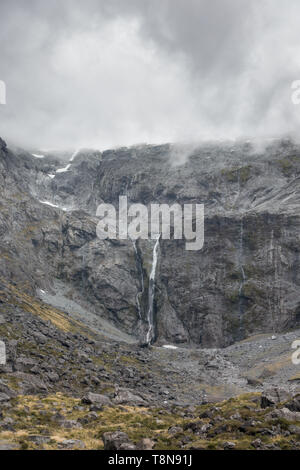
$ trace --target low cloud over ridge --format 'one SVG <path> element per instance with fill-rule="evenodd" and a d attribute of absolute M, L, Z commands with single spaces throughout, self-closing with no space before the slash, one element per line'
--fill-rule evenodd
<path fill-rule="evenodd" d="M 48 3 L 35 0 L 2 0 L 0 6 L 1 27 L 0 34 L 0 79 L 5 81 L 7 86 L 7 105 L 0 108 L 0 135 L 19 144 L 41 147 L 67 147 L 90 146 L 101 148 L 145 142 L 186 141 L 205 139 L 274 136 L 289 134 L 297 135 L 300 118 L 300 107 L 291 103 L 291 83 L 300 78 L 299 32 L 300 3 L 296 0 L 283 1 L 277 0 L 151 0 L 87 0 L 84 4 L 78 0 L 52 1 Z"/>

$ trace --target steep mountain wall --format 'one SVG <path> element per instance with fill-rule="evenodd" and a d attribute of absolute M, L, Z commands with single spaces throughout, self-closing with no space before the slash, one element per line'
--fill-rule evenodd
<path fill-rule="evenodd" d="M 55 172 L 65 166 L 47 154 L 44 159 L 37 159 L 25 152 L 10 152 L 1 140 L 0 153 L 0 274 L 34 293 L 40 288 L 55 294 L 58 280 L 65 286 L 65 294 L 97 314 L 112 321 L 126 332 L 145 339 L 148 329 L 150 273 L 152 269 L 154 241 L 139 241 L 136 245 L 131 241 L 101 241 L 96 238 L 96 207 L 102 202 L 118 204 L 119 195 L 127 195 L 129 203 L 203 203 L 205 207 L 205 241 L 203 249 L 197 252 L 186 251 L 184 240 L 160 240 L 157 260 L 153 311 L 155 340 L 199 345 L 203 347 L 222 347 L 255 333 L 282 331 L 300 326 L 299 256 L 300 250 L 300 149 L 290 141 L 274 141 L 259 150 L 249 143 L 206 145 L 191 149 L 167 145 L 126 148 L 101 153 L 85 150 L 79 151 L 67 171 Z M 184 162 L 181 155 L 188 155 Z"/>

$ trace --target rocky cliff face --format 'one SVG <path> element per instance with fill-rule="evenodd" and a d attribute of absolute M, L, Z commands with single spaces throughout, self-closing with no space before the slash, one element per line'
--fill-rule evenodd
<path fill-rule="evenodd" d="M 143 340 L 148 332 L 150 275 L 153 265 L 154 241 L 100 241 L 96 236 L 96 207 L 102 202 L 118 204 L 119 195 L 127 195 L 129 203 L 203 203 L 205 207 L 205 247 L 199 252 L 185 251 L 185 240 L 159 240 L 153 307 L 155 339 L 158 343 L 167 342 L 195 345 L 202 347 L 225 347 L 252 334 L 287 330 L 300 326 L 299 257 L 300 149 L 290 141 L 272 142 L 259 151 L 249 143 L 234 145 L 204 145 L 192 150 L 167 145 L 157 146 L 142 146 L 103 152 L 81 150 L 68 162 L 62 162 L 52 154 L 39 159 L 26 152 L 10 151 L 1 139 L 0 144 L 0 276 L 17 284 L 31 295 L 48 296 L 48 302 L 73 302 L 84 311 L 112 322 L 125 333 Z M 189 154 L 183 163 L 179 157 Z"/>

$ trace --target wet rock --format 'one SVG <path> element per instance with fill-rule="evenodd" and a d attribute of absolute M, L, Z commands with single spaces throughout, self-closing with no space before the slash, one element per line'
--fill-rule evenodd
<path fill-rule="evenodd" d="M 202 145 L 194 149 L 192 157 L 180 169 L 170 164 L 174 149 L 172 145 L 148 146 L 99 152 L 82 151 L 68 172 L 57 174 L 54 181 L 47 176 L 60 163 L 53 156 L 37 161 L 27 153 L 16 149 L 13 153 L 4 145 L 0 149 L 0 191 L 2 207 L 9 208 L 0 221 L 0 234 L 4 234 L 8 242 L 11 260 L 1 264 L 1 275 L 30 285 L 31 291 L 45 285 L 49 289 L 58 272 L 61 277 L 83 302 L 87 299 L 102 317 L 112 321 L 125 331 L 141 336 L 146 324 L 146 290 L 142 302 L 143 326 L 136 328 L 139 318 L 136 300 L 140 287 L 140 279 L 132 243 L 127 241 L 95 241 L 95 213 L 98 202 L 118 203 L 117 196 L 126 188 L 130 201 L 150 204 L 154 200 L 169 204 L 176 200 L 180 205 L 192 200 L 206 201 L 206 250 L 187 254 L 182 240 L 163 241 L 157 277 L 157 338 L 174 344 L 189 343 L 207 347 L 223 347 L 257 332 L 268 332 L 273 319 L 279 331 L 299 325 L 296 315 L 292 314 L 290 305 L 298 305 L 300 300 L 296 276 L 291 278 L 290 271 L 297 274 L 297 243 L 298 237 L 297 210 L 299 162 L 295 157 L 299 151 L 298 146 L 290 141 L 289 147 L 279 141 L 262 152 L 258 161 L 245 143 L 237 144 L 234 154 L 223 144 Z M 239 281 L 241 273 L 241 261 L 247 268 L 247 279 L 243 287 L 243 315 L 245 319 L 242 331 L 234 321 L 239 313 Z M 280 300 L 287 299 L 279 313 L 277 308 L 278 300 L 274 288 L 274 272 L 278 268 L 283 282 Z M 65 205 L 78 209 L 67 213 L 40 203 L 37 199 L 55 201 L 61 208 Z M 144 266 L 148 263 L 149 243 L 140 243 L 140 258 Z M 218 372 L 220 364 L 216 361 L 207 366 Z M 62 339 L 61 344 L 70 349 L 72 341 Z M 46 338 L 37 335 L 36 342 L 43 345 Z M 291 186 L 291 175 L 285 168 L 290 168 L 295 178 Z M 295 193 L 296 201 L 288 198 L 291 190 Z M 241 242 L 241 260 L 236 255 Z M 270 306 L 264 293 L 270 291 Z M 218 295 L 213 295 L 211 288 L 212 282 Z M 101 259 L 101 271 L 95 258 Z M 31 221 L 40 221 L 37 228 Z M 242 178 L 237 199 L 237 187 Z M 222 232 L 223 244 L 218 242 Z M 250 320 L 255 311 L 255 322 Z M 268 164 L 272 155 L 273 165 Z M 267 198 L 266 189 L 271 188 Z M 269 257 L 271 243 L 273 252 Z M 202 288 L 199 297 L 199 284 Z"/>

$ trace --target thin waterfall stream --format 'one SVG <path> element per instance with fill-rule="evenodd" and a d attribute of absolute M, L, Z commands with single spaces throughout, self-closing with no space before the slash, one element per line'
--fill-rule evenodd
<path fill-rule="evenodd" d="M 242 277 L 239 289 L 239 313 L 240 333 L 242 336 L 243 320 L 243 288 L 246 281 L 246 277 L 243 265 L 243 250 L 244 246 L 243 245 L 244 229 L 243 216 L 241 219 L 240 228 L 239 249 L 239 263 Z"/>
<path fill-rule="evenodd" d="M 139 274 L 140 283 L 141 291 L 137 293 L 136 298 L 136 302 L 140 321 L 141 319 L 142 321 L 142 313 L 141 300 L 143 296 L 144 292 L 144 281 L 143 266 L 141 256 L 137 245 L 137 241 L 133 240 L 134 251 L 135 251 L 137 265 Z"/>
<path fill-rule="evenodd" d="M 155 297 L 156 277 L 158 258 L 160 242 L 160 234 L 156 240 L 153 250 L 152 267 L 149 279 L 149 295 L 148 314 L 147 318 L 148 322 L 148 331 L 146 337 L 146 342 L 149 346 L 153 340 L 155 335 L 154 314 L 154 301 Z"/>

